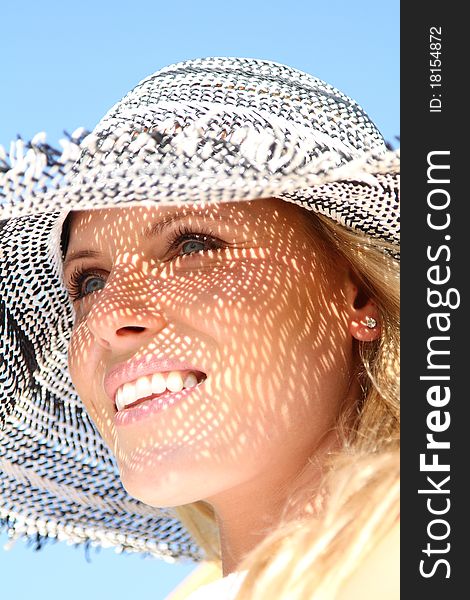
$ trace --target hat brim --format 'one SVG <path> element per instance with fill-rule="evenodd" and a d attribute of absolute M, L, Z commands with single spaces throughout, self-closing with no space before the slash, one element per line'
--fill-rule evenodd
<path fill-rule="evenodd" d="M 31 145 L 26 153 L 21 147 L 21 158 L 16 157 L 0 177 L 0 218 L 5 219 L 41 213 L 148 205 L 175 205 L 198 201 L 223 202 L 275 197 L 295 202 L 306 209 L 322 213 L 340 224 L 399 247 L 399 151 L 371 151 L 355 156 L 331 149 L 316 157 L 310 157 L 305 145 L 295 145 L 287 162 L 274 158 L 273 137 L 247 135 L 245 141 L 235 146 L 226 140 L 217 140 L 200 135 L 180 134 L 169 141 L 143 133 L 131 141 L 128 131 L 106 138 L 106 147 L 99 146 L 99 138 L 88 136 L 80 143 L 73 140 L 66 142 L 63 154 L 55 153 L 44 143 Z M 209 156 L 219 158 L 205 160 L 197 154 L 187 154 L 188 147 L 203 146 Z M 266 148 L 253 157 L 253 146 Z"/>

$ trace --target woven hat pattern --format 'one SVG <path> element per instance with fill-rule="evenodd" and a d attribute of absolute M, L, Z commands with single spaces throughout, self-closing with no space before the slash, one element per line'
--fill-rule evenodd
<path fill-rule="evenodd" d="M 381 135 L 357 103 L 329 85 L 305 73 L 269 61 L 233 58 L 208 58 L 171 65 L 146 78 L 108 112 L 90 135 L 78 130 L 57 149 L 50 147 L 41 133 L 29 143 L 17 140 L 8 153 L 0 149 L 0 260 L 0 479 L 0 520 L 12 538 L 26 536 L 40 545 L 50 538 L 150 553 L 168 559 L 186 557 L 199 560 L 203 555 L 171 509 L 154 509 L 130 497 L 120 483 L 116 462 L 87 415 L 67 372 L 67 349 L 75 314 L 62 281 L 60 238 L 62 225 L 68 211 L 159 203 L 175 204 L 205 199 L 216 202 L 275 196 L 327 216 L 339 223 L 388 243 L 398 258 L 399 245 L 398 185 L 399 153 L 387 151 Z"/>

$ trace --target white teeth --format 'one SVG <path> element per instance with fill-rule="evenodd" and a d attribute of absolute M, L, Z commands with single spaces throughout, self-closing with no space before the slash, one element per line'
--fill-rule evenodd
<path fill-rule="evenodd" d="M 116 393 L 115 400 L 116 407 L 118 411 L 122 410 L 127 406 L 135 402 L 139 399 L 144 398 L 153 394 L 161 394 L 167 390 L 171 392 L 178 392 L 185 388 L 190 388 L 195 387 L 198 383 L 195 373 L 190 372 L 185 375 L 179 371 L 172 371 L 168 373 L 156 373 L 150 376 L 144 376 L 139 378 L 133 382 L 125 384 L 118 389 Z"/>
<path fill-rule="evenodd" d="M 123 409 L 125 406 L 125 404 L 123 398 L 123 392 L 122 388 L 119 388 L 116 395 L 116 406 L 118 411 Z"/>
<path fill-rule="evenodd" d="M 122 400 L 125 405 L 129 404 L 135 401 L 135 392 L 134 385 L 131 383 L 127 383 L 123 386 L 122 391 Z"/>
<path fill-rule="evenodd" d="M 135 391 L 138 398 L 146 397 L 152 395 L 152 382 L 151 377 L 145 376 L 139 378 L 135 383 Z"/>
<path fill-rule="evenodd" d="M 186 377 L 184 380 L 184 387 L 187 388 L 195 387 L 198 384 L 196 376 L 193 372 L 190 372 Z"/>
<path fill-rule="evenodd" d="M 166 379 L 162 373 L 157 373 L 152 375 L 151 385 L 152 389 L 152 394 L 158 394 L 163 392 L 166 388 Z"/>
<path fill-rule="evenodd" d="M 183 379 L 181 373 L 177 371 L 171 371 L 168 375 L 166 385 L 168 389 L 172 392 L 177 392 L 183 390 Z"/>

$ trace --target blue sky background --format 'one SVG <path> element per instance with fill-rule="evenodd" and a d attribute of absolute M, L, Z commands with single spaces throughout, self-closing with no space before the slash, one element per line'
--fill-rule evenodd
<path fill-rule="evenodd" d="M 178 0 L 136 0 L 125 2 L 118 0 L 55 0 L 25 0 L 2 3 L 0 26 L 0 144 L 7 146 L 18 134 L 27 139 L 39 131 L 46 131 L 50 141 L 56 144 L 64 129 L 70 132 L 80 126 L 91 129 L 106 111 L 141 79 L 164 66 L 185 59 L 209 56 L 239 56 L 271 59 L 300 69 L 327 81 L 358 101 L 390 142 L 399 134 L 399 2 L 370 0 L 291 0 L 287 2 L 274 0 Z M 161 600 L 195 565 L 180 566 L 132 555 L 117 555 L 111 550 L 91 551 L 91 564 L 85 560 L 84 550 L 58 543 L 36 553 L 19 541 L 8 553 L 2 550 L 7 534 L 0 534 L 0 573 L 3 598 L 46 600 L 88 600 L 146 598 Z"/>

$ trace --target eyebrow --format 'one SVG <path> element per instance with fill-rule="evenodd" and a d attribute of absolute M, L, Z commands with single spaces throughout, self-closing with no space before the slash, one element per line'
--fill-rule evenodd
<path fill-rule="evenodd" d="M 84 258 L 97 258 L 101 256 L 101 253 L 96 251 L 90 250 L 81 250 L 76 252 L 71 253 L 64 261 L 63 268 L 65 270 L 69 264 L 76 260 Z"/>
<path fill-rule="evenodd" d="M 174 214 L 160 220 L 152 224 L 145 229 L 143 233 L 143 237 L 147 240 L 159 235 L 173 223 L 182 219 L 188 216 L 200 216 L 200 214 L 191 215 L 191 213 L 182 213 L 178 214 Z"/>
<path fill-rule="evenodd" d="M 164 230 L 168 228 L 173 223 L 189 216 L 202 216 L 201 213 L 180 213 L 171 215 L 153 223 L 146 228 L 143 233 L 143 237 L 148 240 L 158 235 L 162 234 Z M 73 252 L 64 260 L 63 269 L 65 270 L 69 264 L 76 260 L 84 258 L 98 258 L 102 256 L 100 252 L 86 249 Z M 217 217 L 211 217 L 211 220 L 217 220 L 224 217 L 219 216 Z"/>

